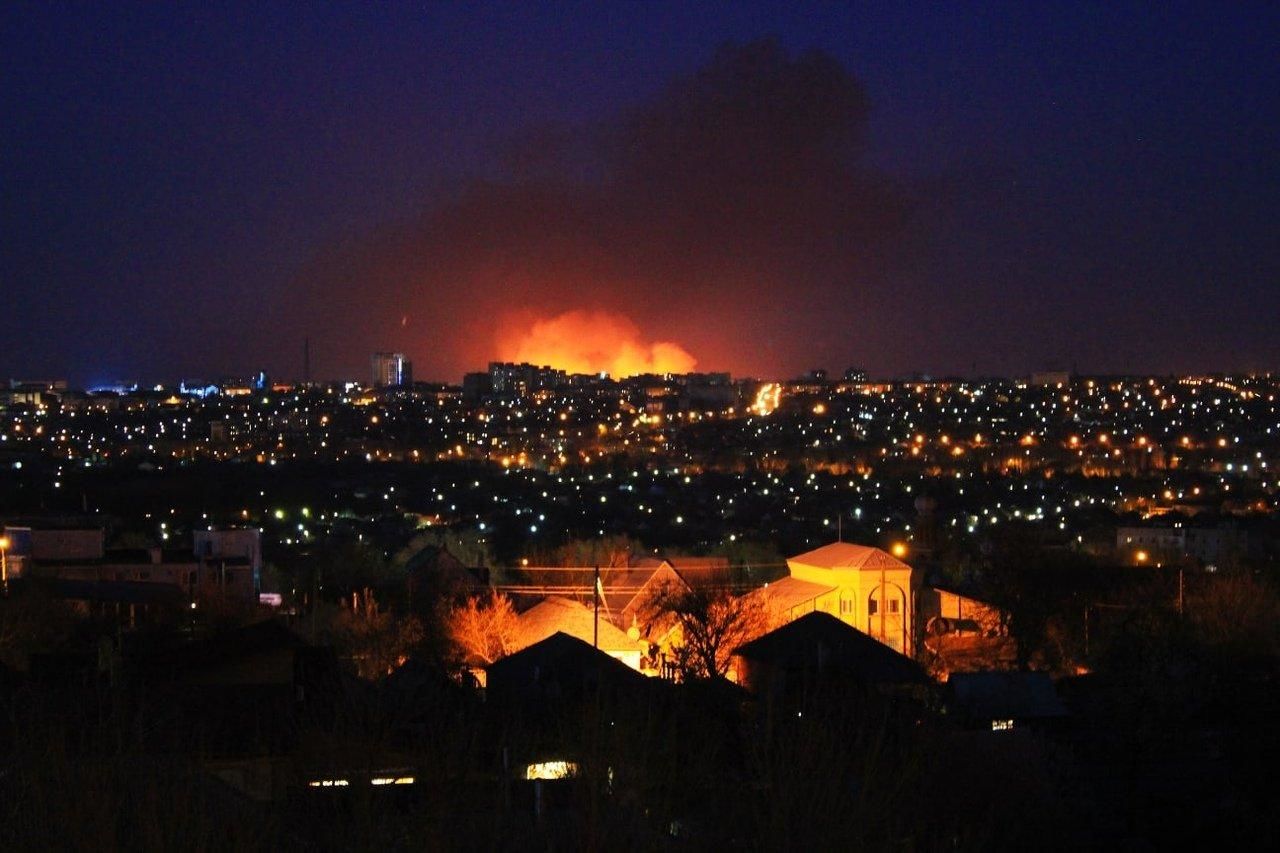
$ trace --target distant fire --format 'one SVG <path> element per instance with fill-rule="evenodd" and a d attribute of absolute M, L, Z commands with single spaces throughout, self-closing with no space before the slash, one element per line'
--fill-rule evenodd
<path fill-rule="evenodd" d="M 625 316 L 603 312 L 572 310 L 548 319 L 538 320 L 513 341 L 504 341 L 500 349 L 505 360 L 551 366 L 572 373 L 607 373 L 615 378 L 647 373 L 686 373 L 694 369 L 697 360 L 679 345 L 668 341 L 645 342 L 635 324 Z"/>
<path fill-rule="evenodd" d="M 760 386 L 757 392 L 754 402 L 750 408 L 753 413 L 765 416 L 770 414 L 777 409 L 781 401 L 782 391 L 781 385 L 774 383 L 767 383 Z"/>

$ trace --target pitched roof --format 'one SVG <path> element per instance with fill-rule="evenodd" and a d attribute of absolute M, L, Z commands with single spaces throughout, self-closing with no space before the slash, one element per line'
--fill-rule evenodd
<path fill-rule="evenodd" d="M 678 571 L 703 569 L 710 570 L 727 570 L 730 566 L 728 556 L 716 555 L 718 556 L 675 556 L 665 558 L 666 562 Z"/>
<path fill-rule="evenodd" d="M 881 549 L 844 542 L 835 542 L 790 558 L 786 562 L 834 570 L 864 570 L 899 569 L 910 570 L 911 567 Z"/>
<path fill-rule="evenodd" d="M 410 557 L 404 567 L 411 586 L 420 586 L 426 583 L 435 582 L 445 586 L 461 589 L 468 589 L 482 586 L 475 573 L 443 546 L 426 546 Z"/>
<path fill-rule="evenodd" d="M 692 588 L 723 583 L 727 580 L 731 572 L 731 566 L 727 556 L 678 556 L 668 557 L 646 556 L 631 561 L 631 568 L 655 571 L 664 565 L 668 567 L 688 585 Z"/>
<path fill-rule="evenodd" d="M 644 556 L 635 559 L 625 566 L 600 566 L 598 570 L 602 592 L 601 615 L 623 626 L 623 613 L 641 604 L 647 595 L 664 582 L 682 584 L 692 589 L 723 584 L 729 579 L 731 569 L 727 556 L 662 558 L 655 556 Z M 564 595 L 583 595 L 590 600 L 596 567 L 524 567 L 522 571 L 548 590 L 564 587 Z"/>
<path fill-rule="evenodd" d="M 664 563 L 659 562 L 655 564 L 637 567 L 601 568 L 601 587 L 603 592 L 602 613 L 606 611 L 610 619 L 618 619 L 628 608 L 640 603 L 642 594 L 646 593 L 645 587 L 663 570 Z"/>
<path fill-rule="evenodd" d="M 562 632 L 557 632 L 536 643 L 486 666 L 490 688 L 495 687 L 497 678 L 511 679 L 513 687 L 518 686 L 521 672 L 532 672 L 534 681 L 544 677 L 562 680 L 575 676 L 595 673 L 617 685 L 643 685 L 647 678 L 602 650 L 594 648 L 588 643 Z"/>
<path fill-rule="evenodd" d="M 836 588 L 802 580 L 794 577 L 785 577 L 762 588 L 762 592 L 765 596 L 770 606 L 779 610 L 788 610 L 796 606 L 815 599 L 819 596 L 832 591 Z"/>
<path fill-rule="evenodd" d="M 520 648 L 526 648 L 558 633 L 564 633 L 591 645 L 596 629 L 594 609 L 567 598 L 549 597 L 517 616 L 518 631 L 516 645 Z M 602 610 L 598 625 L 599 649 L 615 652 L 622 651 L 643 651 L 643 644 L 630 639 L 624 632 L 608 621 Z"/>
<path fill-rule="evenodd" d="M 745 659 L 763 662 L 785 669 L 803 669 L 820 666 L 836 672 L 843 672 L 873 684 L 924 683 L 929 680 L 920 666 L 910 659 L 831 615 L 820 611 L 810 613 L 739 647 L 734 654 Z"/>
<path fill-rule="evenodd" d="M 730 570 L 728 557 L 682 557 L 661 559 L 654 557 L 642 557 L 626 567 L 601 568 L 600 574 L 603 593 L 602 610 L 607 611 L 610 619 L 619 619 L 626 610 L 642 603 L 646 595 L 655 591 L 665 583 L 683 584 L 691 589 L 723 583 L 727 580 Z"/>

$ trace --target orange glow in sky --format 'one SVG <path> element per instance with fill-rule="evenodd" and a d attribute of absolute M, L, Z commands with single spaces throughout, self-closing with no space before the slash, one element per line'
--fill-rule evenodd
<path fill-rule="evenodd" d="M 500 342 L 499 349 L 504 360 L 550 366 L 572 373 L 607 373 L 615 378 L 647 373 L 685 373 L 693 370 L 697 362 L 682 346 L 669 341 L 647 342 L 636 325 L 624 315 L 599 311 L 571 310 L 550 318 L 535 320 L 527 329 Z"/>

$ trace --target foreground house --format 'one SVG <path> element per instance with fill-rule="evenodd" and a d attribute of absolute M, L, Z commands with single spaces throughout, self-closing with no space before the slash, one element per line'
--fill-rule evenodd
<path fill-rule="evenodd" d="M 635 670 L 640 670 L 642 655 L 646 647 L 645 643 L 628 635 L 606 619 L 603 612 L 597 615 L 594 609 L 571 599 L 553 596 L 545 599 L 519 615 L 514 646 L 517 650 L 529 647 L 559 633 L 568 635 L 595 647 Z"/>
<path fill-rule="evenodd" d="M 557 633 L 487 666 L 487 699 L 494 703 L 544 710 L 561 703 L 574 703 L 595 697 L 619 700 L 636 691 L 643 690 L 648 679 L 604 651 L 594 648 L 588 643 L 562 632 Z"/>
<path fill-rule="evenodd" d="M 586 604 L 594 601 L 592 589 L 597 575 L 601 617 L 623 631 L 634 629 L 651 642 L 660 642 L 662 628 L 652 624 L 653 614 L 649 605 L 654 595 L 669 590 L 690 590 L 729 583 L 733 573 L 727 557 L 665 557 L 643 556 L 616 566 L 556 568 L 549 569 L 533 567 L 524 569 L 525 574 L 536 579 L 548 591 L 563 589 L 563 596 L 578 595 Z"/>
<path fill-rule="evenodd" d="M 917 651 L 919 659 L 929 661 L 930 670 L 943 681 L 949 673 L 1013 668 L 1017 657 L 1017 644 L 1007 631 L 1008 614 L 995 606 L 957 591 L 933 585 L 922 588 L 918 600 L 919 647 Z"/>
<path fill-rule="evenodd" d="M 1006 634 L 1007 615 L 997 607 L 968 595 L 933 584 L 923 589 L 919 597 L 919 614 L 920 622 L 926 633 L 932 636 L 979 636 L 994 637 Z"/>
<path fill-rule="evenodd" d="M 928 685 L 930 680 L 918 664 L 830 614 L 814 611 L 739 647 L 733 654 L 740 685 L 760 697 L 805 695 L 825 684 L 880 691 Z"/>
<path fill-rule="evenodd" d="M 764 591 L 776 621 L 790 621 L 810 612 L 827 613 L 908 657 L 915 653 L 916 602 L 922 583 L 922 573 L 881 549 L 844 542 L 835 542 L 788 559 L 789 576 L 767 586 Z"/>
<path fill-rule="evenodd" d="M 676 620 L 661 605 L 658 599 L 704 589 L 717 589 L 734 586 L 735 571 L 726 557 L 642 556 L 618 566 L 584 567 L 524 568 L 524 573 L 535 582 L 531 591 L 551 595 L 522 614 L 521 620 L 537 624 L 521 633 L 520 648 L 559 631 L 593 643 L 634 667 L 655 673 L 661 669 L 663 658 L 680 639 Z M 597 602 L 599 623 L 596 628 Z"/>

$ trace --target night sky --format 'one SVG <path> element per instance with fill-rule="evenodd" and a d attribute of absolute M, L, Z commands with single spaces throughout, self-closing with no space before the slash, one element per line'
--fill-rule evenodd
<path fill-rule="evenodd" d="M 370 351 L 404 349 L 420 378 L 455 381 L 494 358 L 538 357 L 561 346 L 575 364 L 615 361 L 621 346 L 638 363 L 783 378 L 813 367 L 864 366 L 875 375 L 1018 374 L 1040 369 L 1130 372 L 1280 370 L 1280 5 L 1272 4 L 978 4 L 663 4 L 71 4 L 38 2 L 0 6 L 0 377 L 151 381 L 246 374 L 261 366 L 280 378 L 300 378 L 304 335 L 311 338 L 313 378 L 367 377 Z"/>

